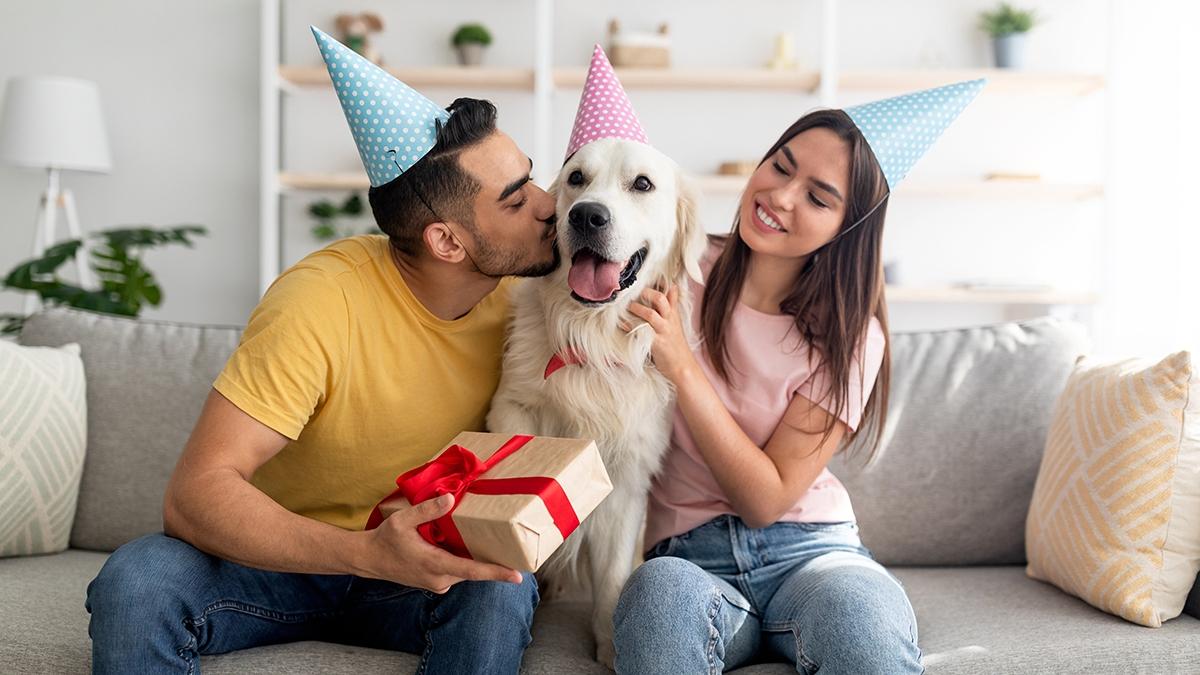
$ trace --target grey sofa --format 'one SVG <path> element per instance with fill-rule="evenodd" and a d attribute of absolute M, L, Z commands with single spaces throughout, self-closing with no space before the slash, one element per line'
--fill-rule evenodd
<path fill-rule="evenodd" d="M 867 470 L 838 461 L 833 467 L 853 496 L 864 542 L 903 582 L 916 610 L 924 662 L 929 673 L 1200 672 L 1200 633 L 1195 590 L 1189 612 L 1157 629 L 1142 628 L 1106 614 L 1024 574 L 1024 524 L 1053 403 L 1078 354 L 1088 349 L 1080 328 L 1053 318 L 970 329 L 893 335 L 893 380 L 883 456 Z M 161 529 L 161 498 L 167 480 L 213 379 L 238 341 L 239 328 L 128 320 L 57 308 L 35 316 L 26 325 L 19 341 L 33 346 L 80 342 L 87 375 L 88 450 L 69 550 L 53 555 L 0 560 L 0 673 L 75 673 L 89 670 L 91 648 L 84 592 L 111 550 L 138 536 Z M 201 658 L 203 672 L 372 673 L 412 672 L 416 656 L 321 642 L 269 646 Z M 576 601 L 542 605 L 536 614 L 533 643 L 524 660 L 524 673 L 581 675 L 608 672 L 593 661 L 586 606 Z M 748 675 L 793 672 L 787 664 L 763 663 L 737 670 Z"/>

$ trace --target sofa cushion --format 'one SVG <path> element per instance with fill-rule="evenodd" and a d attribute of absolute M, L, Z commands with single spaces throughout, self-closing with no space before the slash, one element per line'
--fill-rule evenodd
<path fill-rule="evenodd" d="M 1026 528 L 1029 576 L 1049 582 L 1103 610 L 1145 626 L 1156 627 L 1180 614 L 1200 568 L 1200 378 L 1189 352 L 1181 351 L 1156 362 L 1140 358 L 1108 363 L 1081 357 L 1056 405 L 1046 448 L 1035 489 Z"/>
<path fill-rule="evenodd" d="M 850 492 L 865 544 L 884 565 L 1022 564 L 1025 560 L 1024 531 L 1026 518 L 1054 404 L 1078 356 L 1088 348 L 1083 326 L 1053 317 L 1029 321 L 946 331 L 900 332 L 892 334 L 892 370 L 889 407 L 880 453 L 873 465 L 863 469 L 857 458 L 873 434 L 873 424 L 864 425 L 846 453 L 837 455 L 829 466 Z"/>
<path fill-rule="evenodd" d="M 240 328 L 193 326 L 154 321 L 142 321 L 55 307 L 32 316 L 25 323 L 19 341 L 27 345 L 58 346 L 72 341 L 79 344 L 86 374 L 89 421 L 84 472 L 70 541 L 72 547 L 109 552 L 130 540 L 162 529 L 162 500 L 167 482 L 217 374 L 237 344 Z"/>
<path fill-rule="evenodd" d="M 1056 673 L 1134 672 L 1193 672 L 1200 661 L 1200 620 L 1185 615 L 1153 631 L 1105 614 L 1049 585 L 1027 578 L 1021 566 L 942 568 L 896 568 L 892 570 L 906 588 L 918 617 L 919 640 L 928 675 L 953 675 L 989 672 Z M 89 672 L 90 666 L 89 616 L 84 607 L 87 585 L 103 565 L 107 554 L 70 550 L 61 554 L 0 560 L 0 663 L 15 673 Z M 322 673 L 360 675 L 414 671 L 417 661 L 414 655 L 322 642 L 303 642 L 262 647 L 201 658 L 202 671 L 211 674 L 254 672 Z M 598 675 L 609 672 L 593 662 L 588 605 L 578 602 L 554 602 L 541 606 L 535 615 L 532 646 L 526 653 L 522 670 L 526 675 Z M 789 666 L 774 663 L 753 665 L 733 671 L 741 675 L 784 675 L 795 671 Z"/>
<path fill-rule="evenodd" d="M 1027 578 L 1023 566 L 940 568 L 896 568 L 892 570 L 906 588 L 918 618 L 919 643 L 929 675 L 951 675 L 985 673 L 1195 673 L 1200 662 L 1200 621 L 1187 615 L 1150 630 L 1104 613 L 1046 583 Z"/>
<path fill-rule="evenodd" d="M 67 548 L 76 507 L 85 453 L 87 424 L 84 369 L 78 344 L 68 344 L 60 349 L 22 346 L 0 340 L 0 556 L 56 553 Z"/>

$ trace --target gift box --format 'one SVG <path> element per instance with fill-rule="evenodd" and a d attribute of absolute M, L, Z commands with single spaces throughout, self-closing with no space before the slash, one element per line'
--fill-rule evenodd
<path fill-rule="evenodd" d="M 455 507 L 449 514 L 418 526 L 419 533 L 429 542 L 462 557 L 503 565 L 521 571 L 535 572 L 611 491 L 612 485 L 594 441 L 535 436 L 463 432 L 427 463 L 397 477 L 397 490 L 381 501 L 371 514 L 366 529 L 371 529 L 396 510 L 449 493 L 455 494 Z"/>

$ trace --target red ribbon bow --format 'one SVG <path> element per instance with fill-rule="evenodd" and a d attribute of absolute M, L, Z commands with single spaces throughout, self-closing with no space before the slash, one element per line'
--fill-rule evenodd
<path fill-rule="evenodd" d="M 551 477 L 529 477 L 490 479 L 478 478 L 534 438 L 528 435 L 514 435 L 486 461 L 481 460 L 470 450 L 459 445 L 452 445 L 434 459 L 399 476 L 396 481 L 398 487 L 383 502 L 402 494 L 413 506 L 445 494 L 454 494 L 455 502 L 450 512 L 437 519 L 418 525 L 417 530 L 425 540 L 461 557 L 472 558 L 451 516 L 465 494 L 505 495 L 510 494 L 535 494 L 544 502 L 564 541 L 579 525 L 578 517 L 560 484 Z M 367 530 L 376 528 L 384 519 L 378 504 L 371 513 L 366 526 Z"/>

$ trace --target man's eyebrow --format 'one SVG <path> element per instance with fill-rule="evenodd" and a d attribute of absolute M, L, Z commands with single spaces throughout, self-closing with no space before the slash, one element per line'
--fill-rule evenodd
<path fill-rule="evenodd" d="M 843 197 L 837 189 L 830 184 L 815 178 L 811 178 L 812 182 L 819 188 L 831 194 L 840 201 L 844 201 Z"/>
<path fill-rule="evenodd" d="M 533 164 L 532 159 L 528 157 L 530 171 L 528 175 L 514 181 L 504 188 L 497 201 L 503 201 L 517 191 L 526 183 L 530 181 L 532 172 Z"/>
<path fill-rule="evenodd" d="M 780 147 L 780 149 L 791 164 L 793 168 L 797 166 L 796 160 L 794 156 L 788 147 L 785 145 Z"/>

